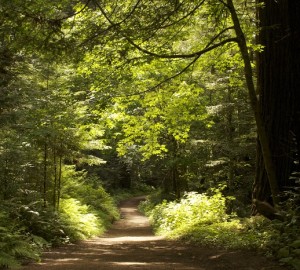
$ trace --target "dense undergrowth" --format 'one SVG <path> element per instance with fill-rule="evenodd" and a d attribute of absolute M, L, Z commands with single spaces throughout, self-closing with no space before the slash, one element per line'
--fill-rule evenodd
<path fill-rule="evenodd" d="M 299 217 L 294 210 L 286 214 L 286 221 L 282 222 L 277 220 L 271 221 L 261 216 L 257 216 L 248 218 L 240 218 L 234 213 L 228 213 L 226 207 L 228 200 L 234 199 L 225 197 L 217 189 L 213 194 L 209 195 L 205 194 L 199 194 L 194 192 L 186 193 L 184 197 L 177 201 L 164 201 L 158 204 L 154 203 L 155 199 L 150 198 L 139 206 L 149 217 L 157 234 L 162 235 L 174 239 L 179 239 L 201 245 L 221 247 L 231 249 L 236 249 L 255 250 L 271 256 L 275 256 L 281 263 L 291 266 L 295 269 L 300 269 L 300 263 L 299 256 L 300 252 L 299 223 Z M 295 206 L 289 209 L 296 209 Z"/>
<path fill-rule="evenodd" d="M 50 204 L 45 205 L 43 200 L 39 199 L 37 195 L 34 191 L 26 190 L 21 190 L 19 196 L 9 200 L 1 201 L 2 207 L 0 210 L 0 268 L 12 268 L 17 267 L 23 262 L 35 260 L 39 260 L 42 251 L 46 248 L 73 242 L 102 234 L 111 223 L 113 221 L 119 218 L 119 213 L 114 198 L 106 192 L 100 184 L 96 184 L 95 179 L 88 178 L 84 173 L 66 169 L 64 176 L 66 180 L 63 188 L 58 210 L 53 208 Z"/>

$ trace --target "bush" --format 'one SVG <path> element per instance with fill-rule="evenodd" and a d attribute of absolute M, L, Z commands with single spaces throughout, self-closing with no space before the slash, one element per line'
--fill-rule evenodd
<path fill-rule="evenodd" d="M 99 217 L 101 217 L 103 223 L 108 226 L 112 221 L 119 219 L 119 212 L 116 206 L 114 198 L 109 194 L 105 190 L 101 185 L 100 181 L 94 177 L 88 177 L 85 172 L 75 172 L 71 166 L 68 169 L 67 166 L 64 173 L 65 183 L 64 188 L 62 192 L 64 199 L 73 198 L 80 202 L 81 204 L 89 206 L 89 209 L 96 212 Z"/>
<path fill-rule="evenodd" d="M 40 248 L 44 241 L 40 238 L 32 235 L 21 228 L 15 222 L 3 208 L 0 212 L 0 268 L 4 267 L 11 268 L 17 267 L 20 265 L 19 261 L 26 259 L 38 259 L 40 254 Z"/>
<path fill-rule="evenodd" d="M 103 222 L 99 216 L 97 216 L 96 212 L 89 208 L 88 206 L 73 198 L 63 199 L 62 198 L 61 203 L 60 214 L 62 226 L 65 233 L 69 237 L 71 242 L 88 238 L 94 236 L 99 235 L 104 232 L 105 228 Z"/>
<path fill-rule="evenodd" d="M 157 205 L 150 200 L 141 203 L 140 208 L 149 217 L 155 229 L 156 233 L 171 238 L 180 239 L 202 245 L 213 246 L 234 249 L 248 249 L 260 251 L 268 255 L 277 257 L 281 262 L 292 266 L 296 269 L 300 269 L 300 262 L 299 258 L 300 250 L 300 241 L 299 234 L 300 230 L 299 221 L 299 207 L 293 204 L 296 200 L 293 198 L 292 202 L 287 201 L 289 211 L 286 214 L 286 221 L 282 222 L 277 220 L 271 221 L 261 216 L 257 216 L 248 218 L 239 218 L 233 213 L 228 214 L 226 207 L 226 198 L 217 190 L 214 195 L 200 194 L 193 192 L 187 193 L 181 200 L 168 202 L 164 201 Z"/>
<path fill-rule="evenodd" d="M 22 260 L 38 260 L 41 252 L 44 247 L 55 246 L 99 235 L 115 220 L 119 218 L 119 213 L 113 198 L 108 194 L 100 184 L 98 180 L 94 183 L 87 178 L 85 172 L 75 172 L 74 167 L 66 166 L 64 173 L 64 183 L 62 191 L 63 196 L 60 200 L 59 209 L 54 209 L 49 203 L 45 206 L 44 201 L 39 199 L 38 193 L 27 190 L 10 200 L 1 201 L 2 208 L 0 211 L 0 266 L 11 267 L 18 266 Z"/>
<path fill-rule="evenodd" d="M 149 200 L 141 204 L 141 207 L 150 218 L 157 233 L 172 238 L 182 239 L 191 242 L 198 243 L 202 245 L 217 246 L 225 248 L 230 248 L 259 249 L 265 248 L 267 244 L 277 232 L 266 225 L 270 223 L 262 217 L 256 217 L 240 219 L 233 213 L 227 214 L 226 203 L 227 199 L 222 194 L 218 190 L 212 195 L 200 194 L 193 192 L 187 193 L 180 201 L 164 202 L 155 206 Z"/>
<path fill-rule="evenodd" d="M 185 194 L 183 198 L 178 202 L 175 201 L 171 202 L 164 201 L 160 204 L 154 207 L 150 214 L 150 219 L 154 225 L 155 229 L 160 233 L 165 235 L 174 234 L 174 231 L 179 231 L 189 227 L 193 227 L 197 224 L 210 224 L 228 220 L 231 216 L 226 213 L 225 199 L 219 191 L 214 195 L 210 197 L 205 194 L 200 194 L 193 192 Z"/>
<path fill-rule="evenodd" d="M 284 197 L 285 195 L 286 199 L 281 205 L 285 218 L 284 222 L 280 222 L 275 220 L 269 226 L 278 233 L 273 236 L 269 243 L 268 247 L 272 254 L 278 258 L 281 262 L 291 266 L 298 270 L 300 267 L 300 202 L 300 181 L 298 178 L 296 181 L 297 186 L 289 191 L 285 192 Z"/>

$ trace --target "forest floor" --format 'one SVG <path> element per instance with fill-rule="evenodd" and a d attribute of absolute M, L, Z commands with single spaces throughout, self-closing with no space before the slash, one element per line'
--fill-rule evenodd
<path fill-rule="evenodd" d="M 176 241 L 168 240 L 153 234 L 151 227 L 147 218 L 138 212 L 137 206 L 144 197 L 136 197 L 121 203 L 120 207 L 122 218 L 113 225 L 103 236 L 75 244 L 65 246 L 45 252 L 41 263 L 30 264 L 21 268 L 23 270 L 102 270 L 123 270 L 127 269 L 152 270 L 262 270 L 280 270 L 287 269 L 264 257 L 251 252 L 226 250 L 195 246 Z"/>

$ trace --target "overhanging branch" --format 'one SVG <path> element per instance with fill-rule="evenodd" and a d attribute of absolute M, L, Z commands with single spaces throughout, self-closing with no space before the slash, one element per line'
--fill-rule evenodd
<path fill-rule="evenodd" d="M 129 43 L 137 49 L 142 52 L 151 56 L 159 58 L 167 58 L 171 59 L 186 58 L 193 58 L 198 56 L 199 57 L 204 54 L 208 52 L 224 45 L 231 42 L 238 42 L 238 39 L 235 37 L 226 39 L 218 43 L 216 43 L 201 50 L 193 53 L 187 54 L 160 54 L 152 52 L 143 48 L 132 41 L 128 36 L 124 36 Z"/>
<path fill-rule="evenodd" d="M 154 91 L 159 87 L 165 83 L 168 82 L 184 73 L 186 71 L 197 61 L 200 56 L 196 56 L 192 61 L 179 72 L 165 79 L 154 86 L 147 89 L 147 90 L 130 94 L 124 95 L 116 95 L 113 97 L 125 97 L 141 95 L 145 93 Z"/>
<path fill-rule="evenodd" d="M 233 42 L 238 42 L 238 39 L 236 37 L 225 39 L 217 43 L 213 44 L 211 43 L 219 37 L 226 31 L 230 29 L 232 29 L 232 27 L 227 28 L 223 30 L 212 39 L 204 49 L 188 54 L 161 54 L 153 52 L 150 51 L 144 48 L 137 44 L 127 35 L 120 28 L 120 26 L 121 22 L 117 23 L 114 23 L 109 17 L 101 5 L 97 2 L 97 6 L 98 6 L 102 14 L 109 23 L 119 31 L 119 32 L 128 42 L 130 44 L 137 49 L 142 52 L 148 55 L 158 58 L 177 59 L 192 58 L 199 57 L 204 54 L 217 48 L 223 46 L 228 43 Z"/>

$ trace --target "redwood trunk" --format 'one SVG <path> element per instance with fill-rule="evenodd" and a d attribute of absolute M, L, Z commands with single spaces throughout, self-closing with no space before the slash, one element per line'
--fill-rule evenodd
<path fill-rule="evenodd" d="M 278 1 L 270 0 L 265 2 L 265 7 L 259 9 L 258 13 L 260 28 L 259 43 L 264 45 L 264 51 L 258 55 L 258 85 L 257 89 L 259 97 L 259 105 L 266 131 L 268 137 L 279 188 L 281 192 L 286 188 L 295 184 L 290 177 L 291 173 L 300 170 L 295 166 L 296 162 L 299 157 L 299 107 L 300 103 L 299 94 L 300 90 L 299 86 L 300 78 L 300 56 L 299 58 L 300 48 L 299 32 L 300 26 L 300 1 L 288 0 L 284 0 Z M 268 177 L 265 171 L 265 165 L 259 141 L 257 149 L 257 171 L 253 191 L 253 198 L 268 201 L 272 203 L 270 187 L 268 184 Z"/>

